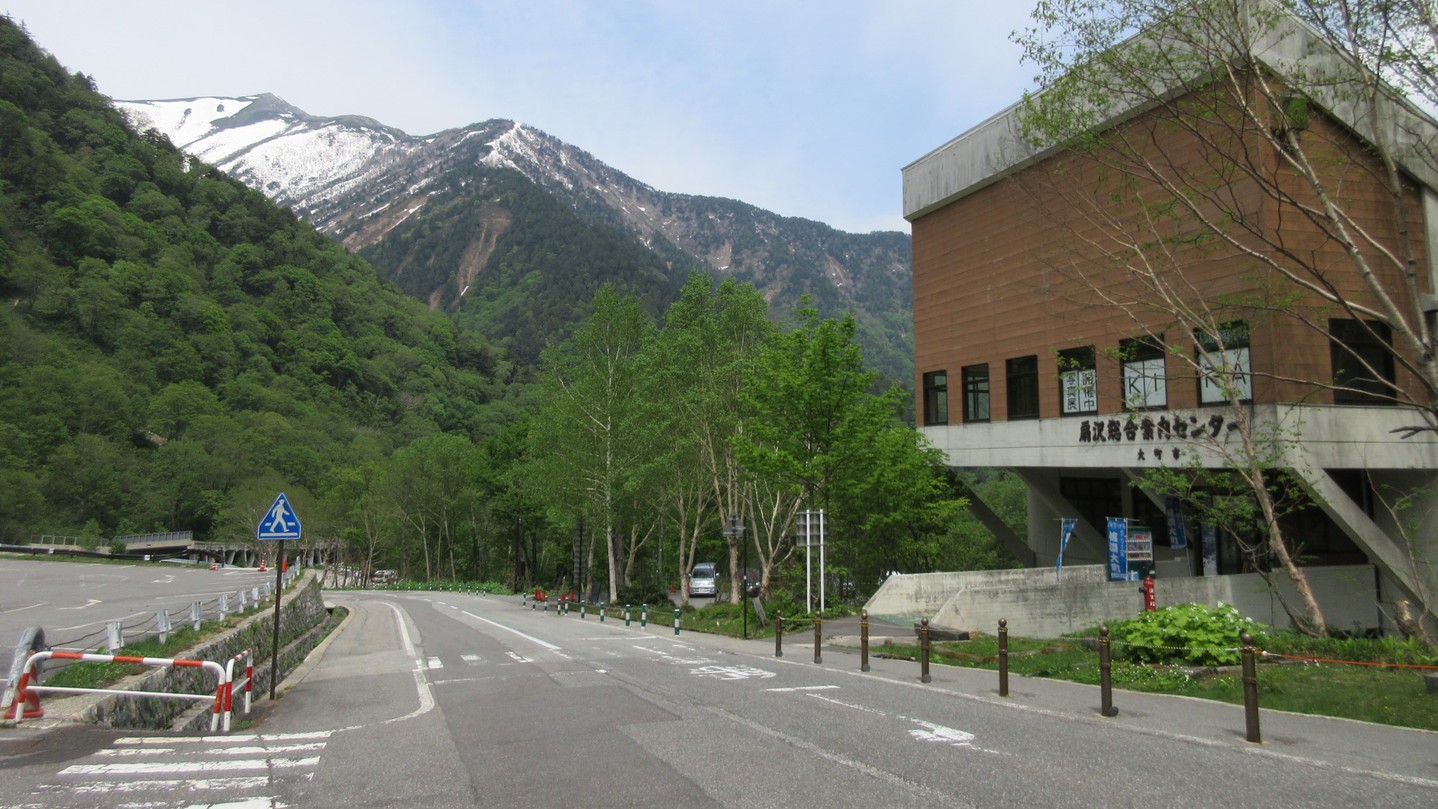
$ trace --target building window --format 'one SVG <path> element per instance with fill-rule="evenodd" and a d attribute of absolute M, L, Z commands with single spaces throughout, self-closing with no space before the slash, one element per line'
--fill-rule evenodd
<path fill-rule="evenodd" d="M 1039 417 L 1039 405 L 1038 364 L 1036 355 L 1010 359 L 1006 361 L 1007 407 L 1008 418 L 1012 420 Z"/>
<path fill-rule="evenodd" d="M 962 369 L 964 394 L 963 409 L 963 419 L 967 422 L 979 422 L 988 421 L 990 417 L 990 393 L 988 364 L 967 366 Z"/>
<path fill-rule="evenodd" d="M 1097 380 L 1094 347 L 1084 347 L 1061 350 L 1058 354 L 1060 389 L 1061 415 L 1093 413 L 1097 412 Z"/>
<path fill-rule="evenodd" d="M 1060 477 L 1060 495 L 1071 504 L 1078 516 L 1082 518 L 1101 535 L 1106 534 L 1106 521 L 1108 517 L 1124 516 L 1122 510 L 1121 486 L 1119 479 L 1099 478 Z"/>
<path fill-rule="evenodd" d="M 1167 407 L 1166 388 L 1165 357 L 1162 336 L 1121 340 L 1119 345 L 1121 364 L 1123 399 L 1125 408 L 1131 410 L 1141 410 Z"/>
<path fill-rule="evenodd" d="M 1239 401 L 1251 401 L 1252 389 L 1249 328 L 1243 320 L 1219 324 L 1216 332 L 1200 330 L 1194 334 L 1198 347 L 1199 383 L 1199 405 L 1228 404 L 1231 392 Z"/>
<path fill-rule="evenodd" d="M 1390 329 L 1380 322 L 1339 319 L 1329 319 L 1335 404 L 1390 405 L 1395 403 L 1395 372 Z"/>
<path fill-rule="evenodd" d="M 923 385 L 924 397 L 923 401 L 924 411 L 923 416 L 925 425 L 943 425 L 948 424 L 947 379 L 947 371 L 937 371 L 924 374 L 923 379 Z"/>

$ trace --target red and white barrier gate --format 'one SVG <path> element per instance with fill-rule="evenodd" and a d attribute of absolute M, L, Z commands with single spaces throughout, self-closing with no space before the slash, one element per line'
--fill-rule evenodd
<path fill-rule="evenodd" d="M 46 650 L 33 653 L 28 658 L 16 687 L 16 696 L 13 703 L 5 711 L 3 718 L 19 720 L 44 716 L 37 696 L 42 693 L 104 693 L 146 698 L 175 699 L 206 702 L 213 699 L 214 705 L 211 721 L 211 732 L 218 730 L 229 682 L 225 668 L 212 661 L 156 658 Z M 217 682 L 214 696 L 163 692 L 135 691 L 116 689 L 51 686 L 30 683 L 37 665 L 49 658 L 94 662 L 114 662 L 161 667 L 196 667 L 216 673 Z"/>
<path fill-rule="evenodd" d="M 253 685 L 253 661 L 252 650 L 247 649 L 233 657 L 227 662 L 225 669 L 225 683 L 224 714 L 222 732 L 229 732 L 231 728 L 231 719 L 233 712 L 233 691 L 236 684 L 234 676 L 234 664 L 244 658 L 245 662 L 245 672 L 243 680 L 244 704 L 244 713 L 248 715 L 251 709 Z"/>

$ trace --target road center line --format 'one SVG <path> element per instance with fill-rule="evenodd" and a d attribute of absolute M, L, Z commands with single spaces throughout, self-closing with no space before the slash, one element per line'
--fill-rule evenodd
<path fill-rule="evenodd" d="M 513 628 L 499 623 L 486 618 L 481 617 L 467 611 L 461 611 L 462 614 L 495 627 L 512 633 L 543 647 L 552 651 L 559 651 L 561 647 L 539 639 Z"/>

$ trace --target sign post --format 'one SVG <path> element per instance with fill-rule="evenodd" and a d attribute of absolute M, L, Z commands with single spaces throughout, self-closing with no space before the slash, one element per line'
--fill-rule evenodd
<path fill-rule="evenodd" d="M 275 601 L 269 696 L 271 700 L 275 700 L 278 672 L 278 655 L 284 563 L 283 565 L 284 542 L 289 539 L 299 539 L 303 535 L 300 521 L 288 502 L 286 495 L 282 491 L 257 525 L 256 539 L 260 541 L 277 541 Z"/>

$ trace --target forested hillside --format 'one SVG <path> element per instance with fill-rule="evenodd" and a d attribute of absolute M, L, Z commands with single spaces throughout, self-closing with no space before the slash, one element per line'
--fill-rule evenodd
<path fill-rule="evenodd" d="M 519 363 L 536 364 L 546 343 L 564 339 L 589 313 L 591 299 L 603 284 L 613 284 L 639 295 L 649 316 L 657 317 L 678 294 L 683 278 L 692 267 L 692 259 L 675 273 L 659 257 L 613 225 L 585 223 L 570 209 L 515 170 L 475 164 L 450 167 L 426 193 L 427 203 L 380 241 L 359 252 L 407 292 L 453 314 L 460 323 L 504 347 Z"/>
<path fill-rule="evenodd" d="M 188 160 L 163 137 L 136 135 L 87 77 L 68 74 L 9 19 L 0 18 L 0 290 L 5 304 L 0 323 L 0 535 L 7 542 L 38 533 L 104 535 L 192 528 L 200 536 L 252 536 L 256 510 L 284 486 L 300 510 L 318 518 L 324 493 L 415 439 L 445 432 L 475 441 L 513 419 L 513 408 L 503 401 L 511 368 L 501 353 L 376 277 L 372 268 L 259 194 L 205 165 Z"/>

